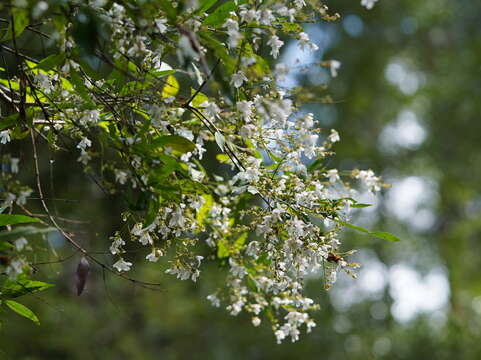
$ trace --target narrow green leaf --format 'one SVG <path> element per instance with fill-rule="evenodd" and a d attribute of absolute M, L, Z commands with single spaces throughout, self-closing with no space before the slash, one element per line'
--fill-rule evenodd
<path fill-rule="evenodd" d="M 396 236 L 392 234 L 385 232 L 372 232 L 364 228 L 339 220 L 335 221 L 344 226 L 367 234 L 373 236 L 386 240 L 394 242 L 400 241 L 400 239 Z"/>
<path fill-rule="evenodd" d="M 40 322 L 38 318 L 30 309 L 23 305 L 15 301 L 11 300 L 6 300 L 5 303 L 11 310 L 24 317 L 34 322 L 35 324 L 40 325 Z"/>
<path fill-rule="evenodd" d="M 350 207 L 353 208 L 363 208 L 373 206 L 372 204 L 365 204 L 361 203 L 357 203 L 355 204 L 351 204 Z"/>
<path fill-rule="evenodd" d="M 12 225 L 15 224 L 22 223 L 39 222 L 39 219 L 36 218 L 23 215 L 2 214 L 0 214 L 0 226 Z"/>
<path fill-rule="evenodd" d="M 154 139 L 151 143 L 152 146 L 157 147 L 161 146 L 162 147 L 169 147 L 178 152 L 185 153 L 195 150 L 195 144 L 189 140 L 184 137 L 177 135 L 171 135 L 169 136 L 161 136 Z"/>
<path fill-rule="evenodd" d="M 153 71 L 148 74 L 150 74 L 157 77 L 164 77 L 170 75 L 171 75 L 177 72 L 177 70 L 171 69 L 171 70 Z"/>
<path fill-rule="evenodd" d="M 400 241 L 400 238 L 390 233 L 386 232 L 370 232 L 370 235 L 372 235 L 382 239 L 394 242 L 396 242 Z"/>

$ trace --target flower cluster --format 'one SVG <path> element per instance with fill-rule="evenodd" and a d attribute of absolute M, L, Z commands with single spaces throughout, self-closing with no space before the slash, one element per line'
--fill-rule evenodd
<path fill-rule="evenodd" d="M 74 22 L 58 28 L 55 38 L 62 52 L 38 63 L 25 61 L 25 73 L 31 78 L 29 92 L 36 102 L 36 116 L 43 119 L 50 146 L 59 146 L 59 136 L 71 139 L 80 163 L 89 174 L 102 163 L 100 181 L 111 193 L 121 193 L 128 187 L 143 203 L 128 208 L 122 216 L 130 232 L 115 232 L 111 239 L 110 252 L 115 258 L 113 268 L 122 273 L 136 267 L 126 249 L 128 242 L 146 247 L 145 261 L 160 263 L 166 273 L 183 280 L 198 281 L 204 261 L 214 260 L 227 269 L 227 283 L 207 298 L 215 307 L 224 303 L 229 314 L 250 313 L 255 327 L 268 317 L 278 342 L 286 338 L 297 341 L 303 327 L 309 332 L 316 325 L 310 314 L 318 305 L 304 293 L 306 279 L 316 274 L 323 277 L 325 288 L 331 287 L 340 271 L 351 273 L 358 265 L 347 262 L 353 251 L 342 251 L 339 234 L 349 216 L 349 206 L 355 202 L 349 180 L 360 180 L 372 192 L 381 190 L 380 179 L 370 170 L 343 171 L 326 167 L 326 157 L 333 155 L 333 145 L 341 139 L 335 130 L 321 131 L 312 113 L 305 113 L 293 95 L 278 87 L 278 81 L 290 70 L 280 63 L 273 72 L 269 63 L 278 58 L 289 38 L 294 39 L 301 51 L 315 52 L 318 47 L 300 25 L 306 21 L 334 21 L 339 15 L 330 15 L 325 5 L 314 7 L 301 0 L 276 2 L 262 1 L 227 2 L 217 6 L 215 2 L 144 2 L 135 18 L 121 3 L 90 0 L 89 5 L 69 8 Z M 94 16 L 108 32 L 109 41 L 104 47 L 91 49 L 81 43 L 78 33 L 87 16 Z M 108 75 L 94 77 L 78 46 L 111 69 Z M 23 205 L 32 190 L 18 189 L 7 194 L 4 206 Z M 206 162 L 215 159 L 220 171 L 214 174 L 206 170 Z M 333 59 L 327 63 L 334 78 L 341 63 Z M 10 130 L 0 131 L 0 144 L 11 142 Z M 270 59 L 260 57 L 262 44 L 266 44 Z M 18 171 L 18 159 L 11 158 L 12 173 Z M 208 152 L 207 143 L 217 144 L 217 150 Z M 363 1 L 369 9 L 375 1 Z M 100 149 L 109 149 L 109 158 Z"/>

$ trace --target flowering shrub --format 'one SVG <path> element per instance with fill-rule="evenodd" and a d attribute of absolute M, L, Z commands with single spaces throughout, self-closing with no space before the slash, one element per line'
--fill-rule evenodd
<path fill-rule="evenodd" d="M 215 261 L 227 269 L 227 280 L 207 299 L 215 306 L 223 306 L 234 316 L 243 311 L 251 314 L 254 327 L 269 319 L 278 342 L 288 337 L 296 342 L 303 327 L 309 332 L 315 325 L 309 314 L 320 306 L 304 295 L 305 280 L 311 274 L 321 274 L 326 288 L 332 287 L 340 270 L 352 275 L 358 265 L 348 262 L 353 251 L 341 250 L 339 231 L 345 226 L 367 232 L 348 223 L 350 207 L 364 207 L 353 199 L 352 184 L 363 186 L 372 192 L 380 191 L 382 184 L 371 170 L 340 171 L 326 167 L 326 158 L 333 155 L 333 145 L 341 139 L 336 130 L 320 131 L 312 113 L 300 112 L 301 96 L 278 87 L 278 80 L 290 70 L 283 64 L 272 65 L 289 38 L 296 39 L 300 51 L 316 51 L 317 47 L 303 30 L 302 23 L 336 20 L 339 16 L 317 1 L 255 1 L 251 0 L 223 1 L 208 0 L 173 2 L 165 0 L 111 1 L 101 0 L 56 2 L 17 0 L 5 9 L 10 15 L 4 33 L 2 51 L 16 58 L 17 71 L 14 75 L 2 67 L 0 94 L 2 101 L 10 106 L 10 114 L 1 119 L 0 143 L 4 146 L 16 141 L 31 141 L 36 188 L 25 187 L 16 179 L 20 158 L 4 153 L 2 212 L 22 211 L 28 215 L 28 199 L 35 191 L 40 198 L 49 223 L 84 255 L 78 270 L 78 291 L 82 292 L 90 260 L 122 276 L 136 266 L 125 251 L 126 242 L 136 242 L 145 247 L 145 261 L 158 262 L 166 272 L 183 280 L 197 281 L 204 261 Z M 119 231 L 112 234 L 110 250 L 114 260 L 111 267 L 102 263 L 77 242 L 56 222 L 43 198 L 36 143 L 45 141 L 52 150 L 75 152 L 79 165 L 107 194 L 117 194 L 125 198 L 128 209 L 120 215 L 131 231 L 128 235 Z M 46 289 L 46 284 L 29 280 L 29 242 L 24 236 L 2 242 L 1 251 L 9 256 L 2 266 L 7 277 L 1 293 L 14 311 L 38 321 L 34 315 L 12 303 L 5 291 L 21 282 L 35 291 Z M 46 37 L 56 52 L 43 58 L 21 52 L 17 44 L 22 35 L 30 31 Z M 204 155 L 230 167 L 230 177 L 206 171 L 202 162 Z M 3 214 L 0 219 L 10 232 L 14 223 L 36 221 L 32 216 Z M 333 60 L 320 63 L 336 76 L 341 63 Z M 397 240 L 393 235 L 378 232 L 369 234 L 390 240 Z M 217 146 L 217 154 L 205 148 L 209 142 Z M 370 9 L 375 1 L 361 0 Z M 35 23 L 49 30 L 47 36 Z"/>

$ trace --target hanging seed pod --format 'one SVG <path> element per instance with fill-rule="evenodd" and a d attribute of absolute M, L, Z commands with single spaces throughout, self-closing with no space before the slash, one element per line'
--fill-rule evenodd
<path fill-rule="evenodd" d="M 90 269 L 90 265 L 88 261 L 85 257 L 82 257 L 79 262 L 76 273 L 76 279 L 77 295 L 80 296 L 84 290 Z"/>

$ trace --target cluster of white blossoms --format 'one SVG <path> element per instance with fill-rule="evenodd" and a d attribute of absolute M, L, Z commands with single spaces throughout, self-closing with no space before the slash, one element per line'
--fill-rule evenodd
<path fill-rule="evenodd" d="M 351 274 L 358 265 L 347 262 L 353 251 L 342 251 L 338 233 L 349 216 L 349 206 L 355 202 L 349 180 L 362 182 L 373 192 L 381 190 L 380 179 L 370 170 L 343 171 L 326 167 L 325 158 L 333 155 L 332 146 L 341 139 L 335 130 L 321 131 L 313 114 L 301 112 L 301 104 L 294 97 L 277 86 L 277 81 L 290 70 L 279 63 L 273 72 L 269 63 L 278 57 L 289 38 L 293 38 L 301 51 L 316 51 L 318 47 L 300 25 L 306 21 L 336 20 L 338 15 L 329 15 L 326 6 L 311 7 L 304 1 L 248 1 L 238 5 L 231 1 L 220 5 L 210 1 L 170 2 L 144 2 L 142 16 L 134 19 L 122 4 L 90 1 L 91 8 L 110 30 L 110 42 L 100 59 L 112 68 L 111 76 L 95 80 L 79 63 L 75 37 L 68 26 L 56 36 L 66 55 L 55 67 L 44 68 L 29 63 L 31 75 L 44 104 L 39 116 L 55 109 L 55 117 L 62 125 L 50 129 L 54 143 L 58 134 L 69 136 L 80 153 L 78 159 L 88 173 L 94 171 L 96 161 L 101 164 L 103 186 L 113 192 L 122 193 L 127 187 L 138 194 L 143 202 L 122 214 L 130 233 L 117 232 L 111 238 L 110 251 L 115 258 L 113 267 L 121 273 L 136 267 L 126 248 L 134 244 L 146 247 L 145 260 L 164 267 L 163 271 L 180 279 L 198 281 L 204 261 L 216 261 L 228 270 L 226 283 L 207 298 L 215 307 L 224 304 L 229 314 L 250 313 L 254 327 L 269 319 L 278 342 L 286 338 L 296 341 L 304 327 L 308 332 L 316 325 L 309 312 L 320 306 L 304 294 L 306 279 L 315 275 L 322 276 L 325 289 L 333 285 L 340 270 Z M 207 171 L 203 159 L 208 143 L 217 144 L 217 161 L 221 163 L 218 174 Z M 332 76 L 336 76 L 341 63 L 334 60 L 328 62 Z M 6 143 L 11 140 L 5 131 L 0 132 L 0 143 Z M 118 155 L 103 159 L 104 149 L 110 149 Z M 260 57 L 263 43 L 272 59 Z M 361 2 L 370 9 L 375 0 Z"/>

